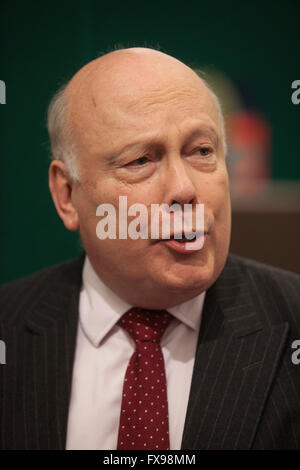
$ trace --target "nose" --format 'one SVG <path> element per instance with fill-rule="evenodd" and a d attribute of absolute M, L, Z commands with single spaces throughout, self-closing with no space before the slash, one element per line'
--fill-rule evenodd
<path fill-rule="evenodd" d="M 189 204 L 193 203 L 196 196 L 196 189 L 192 177 L 190 170 L 187 167 L 184 161 L 179 157 L 169 163 L 165 176 L 165 187 L 167 188 L 166 195 L 167 204 L 170 206 L 174 203 L 177 203 L 181 205 L 185 204 Z"/>

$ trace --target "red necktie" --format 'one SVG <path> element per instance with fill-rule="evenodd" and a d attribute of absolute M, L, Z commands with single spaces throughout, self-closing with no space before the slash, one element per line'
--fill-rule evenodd
<path fill-rule="evenodd" d="M 136 343 L 136 349 L 129 361 L 124 380 L 117 450 L 135 450 L 140 449 L 149 450 L 168 450 L 170 446 L 169 441 L 169 433 L 167 389 L 163 354 L 160 345 L 160 340 L 173 317 L 164 310 L 146 310 L 138 308 L 133 308 L 122 316 L 118 323 L 122 327 L 132 336 Z"/>

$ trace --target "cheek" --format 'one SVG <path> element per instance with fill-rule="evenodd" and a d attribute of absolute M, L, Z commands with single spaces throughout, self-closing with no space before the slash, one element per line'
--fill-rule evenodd
<path fill-rule="evenodd" d="M 228 178 L 224 178 L 216 192 L 215 209 L 215 214 L 216 230 L 217 244 L 222 251 L 228 251 L 229 247 L 231 231 L 231 207 L 229 187 Z"/>
<path fill-rule="evenodd" d="M 207 211 L 208 218 L 212 217 L 214 222 L 214 237 L 216 237 L 219 243 L 224 246 L 229 244 L 230 233 L 231 229 L 231 209 L 228 177 L 226 171 L 223 171 L 214 175 L 214 180 L 208 181 L 207 182 L 203 189 L 203 196 L 202 200 L 204 203 L 204 211 Z"/>
<path fill-rule="evenodd" d="M 128 236 L 128 227 L 131 221 L 137 218 L 139 214 L 128 216 L 128 210 L 133 204 L 140 203 L 145 204 L 148 210 L 147 214 L 151 213 L 148 206 L 145 202 L 151 200 L 151 196 L 149 196 L 149 188 L 144 186 L 143 188 L 131 187 L 112 181 L 102 179 L 101 185 L 86 180 L 82 186 L 82 190 L 78 192 L 76 199 L 78 212 L 80 223 L 81 238 L 98 250 L 106 253 L 108 257 L 112 256 L 118 259 L 118 252 L 122 251 L 122 256 L 128 258 L 143 250 L 148 241 L 143 239 L 131 240 L 130 237 L 124 240 L 118 240 L 118 236 L 120 232 L 119 220 L 122 219 L 122 225 Z M 97 236 L 97 227 L 101 230 L 107 231 L 110 224 L 111 231 L 116 233 L 117 239 L 108 239 L 100 240 Z M 104 207 L 102 214 L 97 215 L 97 208 L 103 204 L 107 204 L 111 215 L 110 222 L 108 222 L 108 214 Z M 102 219 L 104 224 L 99 224 Z M 124 203 L 124 195 L 127 198 Z M 139 227 L 135 230 L 139 231 Z M 120 196 L 123 197 L 121 201 Z"/>
<path fill-rule="evenodd" d="M 224 239 L 230 238 L 231 220 L 231 209 L 230 194 L 229 189 L 228 178 L 224 179 L 225 180 L 221 183 L 217 192 L 216 209 L 216 217 L 218 220 L 221 227 L 220 228 L 223 234 Z"/>
<path fill-rule="evenodd" d="M 120 192 L 118 187 L 108 178 L 101 174 L 100 176 L 82 178 L 80 186 L 74 197 L 74 201 L 82 223 L 90 225 L 96 225 L 100 218 L 96 214 L 97 208 L 102 204 L 112 204 L 116 209 L 116 213 L 118 210 L 118 196 Z"/>
<path fill-rule="evenodd" d="M 223 170 L 215 173 L 209 178 L 199 186 L 199 193 L 201 202 L 204 202 L 205 206 L 209 210 L 213 212 L 215 216 L 220 216 L 225 215 L 224 211 L 227 213 L 230 207 L 230 199 L 229 184 L 227 172 L 224 168 Z"/>

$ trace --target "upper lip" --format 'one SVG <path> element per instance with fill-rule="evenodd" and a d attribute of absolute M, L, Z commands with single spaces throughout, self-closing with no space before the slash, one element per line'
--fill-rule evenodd
<path fill-rule="evenodd" d="M 185 237 L 185 235 L 184 231 L 180 231 L 182 232 L 178 232 L 175 234 L 174 232 L 170 233 L 170 237 L 168 237 L 160 238 L 159 241 L 169 240 L 175 237 L 175 235 L 180 235 L 179 239 Z M 198 237 L 202 235 L 202 234 L 206 235 L 208 232 L 207 230 L 201 231 L 192 230 L 188 232 L 187 233 L 187 234 L 191 233 L 196 234 L 196 237 Z"/>

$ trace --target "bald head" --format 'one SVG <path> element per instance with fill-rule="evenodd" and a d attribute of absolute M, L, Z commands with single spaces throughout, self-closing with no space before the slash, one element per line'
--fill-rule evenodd
<path fill-rule="evenodd" d="M 222 135 L 225 148 L 224 128 L 223 117 L 218 99 L 203 80 L 190 68 L 178 60 L 166 54 L 156 50 L 145 48 L 132 48 L 113 51 L 92 61 L 79 70 L 66 86 L 54 97 L 49 107 L 48 124 L 53 158 L 61 160 L 65 162 L 73 179 L 79 179 L 78 164 L 77 160 L 79 147 L 83 147 L 90 138 L 91 134 L 97 135 L 100 139 L 106 125 L 110 125 L 111 117 L 111 110 L 118 108 L 118 112 L 123 114 L 123 119 L 128 119 L 128 111 L 139 113 L 142 116 L 152 112 L 157 104 L 188 97 L 192 97 L 193 93 L 198 93 L 202 100 L 219 122 L 222 130 Z"/>
<path fill-rule="evenodd" d="M 175 86 L 178 81 L 181 85 L 182 80 L 186 80 L 188 84 L 198 85 L 199 87 L 204 86 L 196 73 L 180 61 L 166 54 L 159 51 L 145 48 L 130 48 L 111 52 L 89 63 L 77 72 L 66 88 L 71 100 L 74 95 L 78 104 L 80 96 L 86 101 L 94 94 L 100 97 L 108 94 L 113 96 L 116 90 L 120 92 L 124 91 L 128 94 L 136 94 L 140 92 L 145 92 L 153 90 L 159 90 L 169 85 L 171 81 Z"/>

